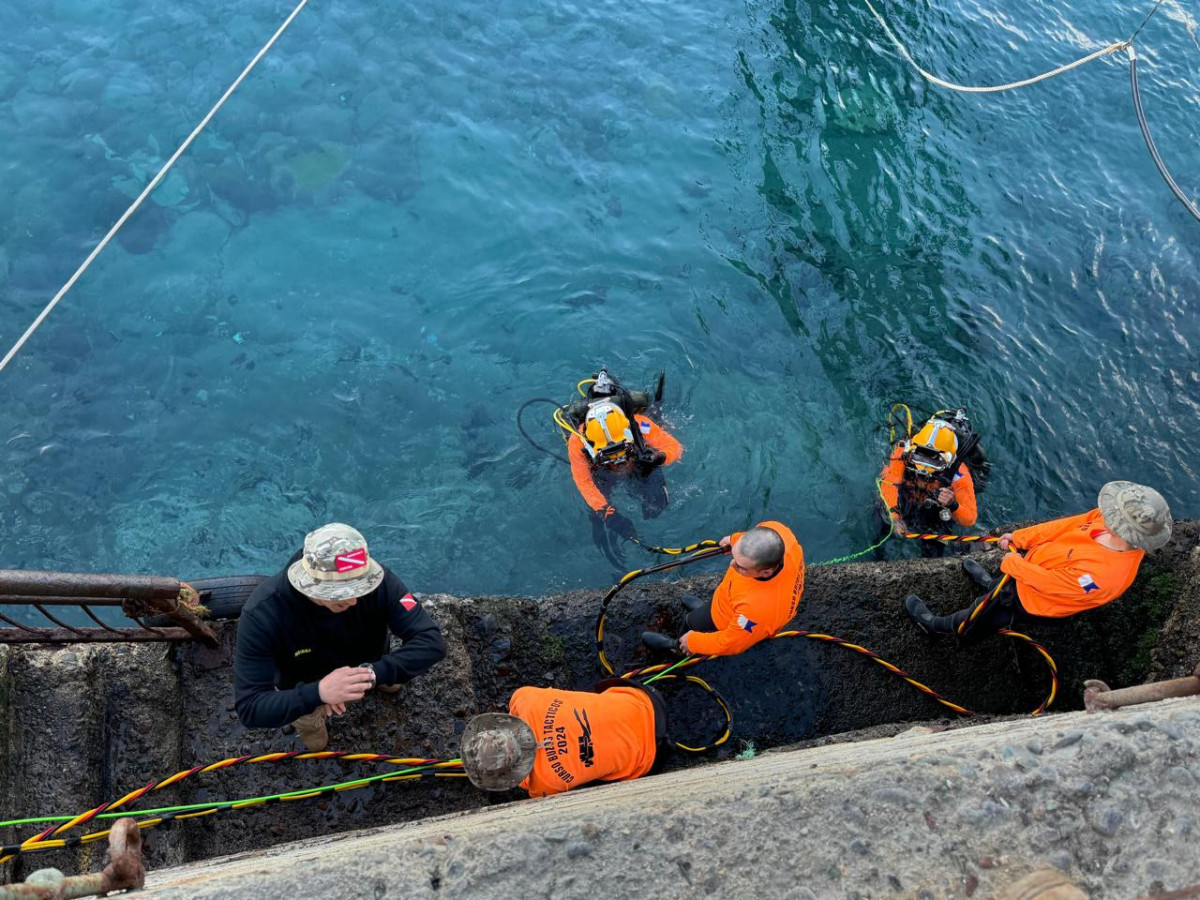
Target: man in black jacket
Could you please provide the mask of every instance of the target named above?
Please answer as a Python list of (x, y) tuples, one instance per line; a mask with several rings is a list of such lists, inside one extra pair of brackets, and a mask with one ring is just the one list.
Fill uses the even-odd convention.
[[(242, 725), (254, 728), (279, 728), (291, 721), (309, 751), (323, 750), (328, 744), (327, 717), (345, 712), (346, 704), (358, 701), (374, 686), (392, 694), (403, 684), (426, 671), (445, 656), (446, 648), (440, 629), (395, 574), (371, 558), (363, 535), (348, 525), (332, 523), (307, 534), (303, 550), (292, 557), (286, 569), (259, 585), (245, 604), (238, 627), (235, 669), (235, 708)], [(389, 630), (403, 642), (399, 649), (390, 653)]]

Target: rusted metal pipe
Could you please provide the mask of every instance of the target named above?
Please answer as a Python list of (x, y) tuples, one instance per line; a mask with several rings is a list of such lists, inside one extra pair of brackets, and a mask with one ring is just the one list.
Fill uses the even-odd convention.
[[(12, 605), (31, 605), (59, 628), (55, 629), (30, 628), (0, 614), (0, 620), (15, 627), (15, 631), (0, 630), (0, 643), (46, 643), (120, 641), (185, 640), (176, 633), (180, 628), (192, 638), (211, 648), (219, 644), (212, 627), (199, 619), (193, 610), (199, 601), (199, 595), (191, 586), (176, 579), (156, 576), (47, 572), (24, 570), (0, 570), (0, 607)], [(121, 634), (106, 628), (108, 632), (76, 628), (56, 618), (45, 606), (79, 605), (99, 624), (106, 625), (87, 609), (87, 605), (106, 606), (119, 605), (126, 616), (136, 621), (142, 630), (122, 629)], [(148, 629), (138, 620), (156, 614), (167, 615), (178, 628)]]
[(65, 877), (58, 870), (48, 869), (36, 872), (23, 884), (0, 886), (0, 900), (70, 900), (144, 887), (145, 869), (142, 857), (142, 834), (133, 818), (121, 818), (114, 823), (109, 836), (110, 862), (102, 872), (85, 875)]
[(140, 600), (169, 600), (179, 597), (181, 586), (179, 580), (166, 577), (134, 575), (51, 572), (24, 570), (0, 570), (0, 600), (10, 596), (89, 597)]
[(1111, 689), (1105, 682), (1098, 680), (1085, 680), (1084, 703), (1088, 711), (1115, 709), (1126, 706), (1158, 701), (1174, 697), (1200, 695), (1200, 664), (1191, 676), (1115, 690)]
[(118, 598), (83, 596), (78, 597), (68, 596), (13, 595), (2, 595), (0, 599), (0, 605), (25, 605), (42, 604), (52, 606), (77, 606), (84, 604), (100, 607), (120, 607), (125, 600)]
[(83, 643), (170, 642), (196, 641), (197, 637), (183, 628), (167, 627), (148, 630), (141, 628), (104, 629), (92, 628), (81, 628), (73, 631), (65, 629), (40, 629), (36, 631), (27, 631), (14, 628), (0, 628), (0, 644), (50, 644)]

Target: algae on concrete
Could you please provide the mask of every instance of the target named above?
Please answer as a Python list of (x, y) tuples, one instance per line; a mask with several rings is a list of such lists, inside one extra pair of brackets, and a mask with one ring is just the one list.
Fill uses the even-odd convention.
[[(300, 748), (290, 732), (244, 729), (232, 709), (232, 662), (237, 622), (219, 623), (220, 646), (63, 647), (52, 651), (23, 645), (0, 652), (0, 729), (9, 721), (7, 755), (0, 766), (7, 817), (78, 812), (183, 768), (229, 757)], [(447, 660), (393, 697), (373, 693), (330, 724), (331, 748), (452, 759), (468, 718), (477, 712), (504, 709), (513, 690), (528, 683), (586, 689), (604, 676), (595, 659), (594, 622), (601, 591), (578, 591), (546, 599), (422, 597), (443, 627), (449, 649)], [(1010, 716), (1032, 710), (1048, 690), (1047, 668), (1037, 656), (999, 637), (966, 650), (951, 640), (934, 641), (911, 626), (900, 607), (905, 593), (916, 591), (942, 612), (973, 600), (973, 587), (954, 559), (840, 565), (811, 569), (796, 626), (857, 640), (941, 691), (986, 712)], [(918, 721), (970, 731), (943, 708), (860, 656), (819, 642), (791, 639), (767, 642), (738, 657), (707, 662), (698, 671), (728, 699), (734, 712), (733, 738), (714, 755), (669, 758), (667, 772), (731, 758), (749, 744), (762, 751), (803, 742), (833, 743), (856, 729), (858, 738), (890, 734)], [(1195, 666), (1200, 622), (1200, 533), (1195, 522), (1180, 522), (1170, 551), (1150, 555), (1148, 575), (1176, 578), (1172, 603), (1162, 603), (1163, 580), (1139, 579), (1121, 601), (1058, 628), (1030, 631), (1054, 653), (1063, 677), (1058, 710), (1079, 708), (1081, 680), (1096, 676), (1118, 688), (1153, 671), (1184, 675)], [(147, 850), (154, 865), (259, 849), (308, 836), (361, 829), (486, 806), (508, 798), (482, 795), (461, 781), (406, 782), (342, 794), (316, 802), (222, 814), (147, 832)], [(187, 780), (172, 798), (182, 802), (251, 796), (340, 781), (377, 771), (377, 767), (330, 761), (289, 761), (238, 767)], [(610, 658), (619, 666), (644, 662), (637, 637), (647, 626), (669, 630), (679, 625), (682, 595), (713, 589), (720, 572), (676, 582), (634, 582), (614, 602), (606, 631)], [(1136, 654), (1129, 623), (1162, 630), (1147, 669), (1129, 666)], [(678, 729), (704, 714), (681, 692), (667, 698)], [(71, 866), (70, 853), (31, 857), (35, 865)], [(586, 805), (594, 793), (586, 789), (576, 802)], [(996, 565), (996, 555), (980, 555), (985, 565)]]

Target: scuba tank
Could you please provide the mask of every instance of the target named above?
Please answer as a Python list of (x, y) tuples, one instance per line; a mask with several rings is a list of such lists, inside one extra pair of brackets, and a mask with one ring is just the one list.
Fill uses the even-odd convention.
[[(650, 403), (644, 392), (631, 392), (622, 385), (602, 366), (599, 372), (591, 379), (580, 383), (581, 398), (563, 408), (567, 420), (577, 432), (581, 432), (587, 418), (589, 410), (602, 402), (612, 403), (619, 407), (629, 421), (633, 423), (635, 414), (644, 411)], [(589, 382), (586, 392), (582, 390), (582, 385)]]

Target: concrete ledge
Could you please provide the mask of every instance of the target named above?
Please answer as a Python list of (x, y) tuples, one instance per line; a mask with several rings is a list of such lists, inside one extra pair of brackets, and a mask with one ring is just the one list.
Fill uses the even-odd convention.
[[(930, 788), (908, 844), (868, 832), (878, 819), (907, 823), (907, 812), (863, 805), (875, 773), (862, 770), (853, 789), (801, 791), (811, 764), (819, 786), (828, 755), (711, 767), (712, 758), (670, 760), (668, 768), (704, 766), (695, 776), (662, 776), (629, 788), (589, 790), (561, 801), (530, 806), (538, 820), (560, 807), (581, 810), (633, 790), (622, 840), (652, 855), (621, 857), (611, 845), (587, 857), (591, 839), (572, 838), (570, 857), (539, 824), (522, 847), (547, 863), (538, 891), (581, 892), (567, 877), (578, 869), (590, 884), (624, 884), (652, 864), (673, 875), (663, 885), (780, 891), (774, 872), (804, 873), (817, 896), (906, 895), (942, 873), (945, 896), (985, 877), (978, 861), (1019, 850), (1022, 862), (1035, 850), (1010, 834), (977, 851), (968, 840), (1017, 801), (997, 791), (1061, 775), (1019, 738), (994, 737), (1027, 765), (976, 802), (970, 831), (956, 825), (957, 806)], [(300, 747), (294, 735), (242, 728), (233, 710), (232, 661), (236, 623), (225, 622), (220, 646), (0, 647), (0, 818), (77, 813), (183, 768), (225, 758)], [(476, 712), (504, 708), (513, 690), (527, 683), (587, 689), (601, 676), (592, 637), (601, 591), (578, 591), (545, 599), (427, 595), (422, 598), (445, 631), (450, 654), (443, 663), (393, 697), (371, 695), (332, 724), (332, 748), (454, 758), (465, 721)], [(812, 567), (795, 626), (853, 639), (970, 707), (1006, 718), (1035, 708), (1047, 691), (1047, 668), (1031, 651), (999, 638), (970, 648), (928, 638), (910, 624), (900, 604), (908, 591), (925, 595), (940, 613), (968, 604), (976, 592), (954, 558)], [(811, 640), (770, 641), (741, 656), (706, 663), (701, 671), (728, 699), (734, 711), (733, 738), (713, 755), (728, 759), (740, 751), (892, 735), (917, 722), (966, 727), (939, 705), (855, 654)], [(1200, 522), (1177, 522), (1173, 543), (1148, 557), (1134, 586), (1117, 604), (1030, 633), (1053, 651), (1062, 678), (1058, 710), (1080, 705), (1083, 678), (1101, 678), (1117, 688), (1192, 672), (1200, 633)], [(433, 780), (335, 795), (315, 802), (203, 818), (149, 832), (145, 851), (151, 870), (341, 831), (357, 844), (365, 829), (387, 825), (388, 842), (411, 839), (397, 824), (487, 806), (496, 801), (453, 781)], [(356, 778), (371, 771), (331, 761), (236, 767), (185, 781), (153, 797), (154, 806), (255, 796)], [(1076, 834), (1092, 835), (1091, 807), (1107, 788), (1087, 773), (1069, 777), (1090, 785), (1083, 794), (1052, 798), (1055, 808), (1021, 813), (1041, 855), (1100, 881), (1114, 849), (1107, 842), (1082, 844)], [(640, 663), (639, 634), (647, 627), (678, 629), (682, 594), (711, 592), (720, 572), (690, 572), (694, 579), (635, 582), (615, 601), (605, 634), (611, 660)], [(454, 842), (410, 858), (404, 875), (380, 865), (384, 894), (415, 872), (404, 893), (482, 892), (508, 868), (496, 849), (483, 870)], [(104, 864), (97, 844), (94, 852), (60, 851), (23, 857), (0, 871), (0, 884), (48, 864), (70, 872), (97, 870)], [(667, 699), (677, 737), (710, 735), (711, 706), (681, 690)], [(641, 833), (642, 806), (653, 830), (699, 829), (704, 835), (688, 855)], [(1071, 716), (1001, 724), (1050, 746)], [(1145, 894), (1156, 878), (1172, 884), (1177, 874), (1167, 854), (1151, 847), (1142, 885), (1123, 896)], [(715, 820), (704, 807), (713, 784), (747, 778), (773, 792), (761, 797), (711, 794)], [(950, 767), (983, 775), (1002, 768), (986, 743)], [(767, 819), (810, 822), (807, 833), (765, 831), (741, 807), (754, 804)], [(1195, 767), (1182, 758), (1159, 767), (1180, 780), (1174, 789), (1194, 792)], [(725, 833), (732, 827), (760, 837), (775, 849), (761, 856)], [(923, 768), (886, 755), (896, 784)], [(914, 746), (928, 755), (960, 738), (942, 733)], [(1130, 807), (1117, 824), (1158, 822)], [(334, 874), (359, 885), (374, 872), (350, 875), (347, 861)], [(9, 843), (30, 836), (25, 828), (8, 828), (0, 838)], [(505, 828), (525, 828), (523, 814), (507, 813)], [(891, 751), (908, 745), (909, 737), (884, 744)], [(845, 759), (874, 759), (851, 747)], [(1142, 751), (1127, 740), (1120, 758)], [(997, 554), (980, 554), (984, 565), (997, 566)], [(321, 896), (301, 884), (297, 896)], [(776, 780), (795, 786), (776, 794)]]
[(331, 898), (644, 897), (674, 894), (785, 898), (868, 897), (954, 898), (992, 895), (1046, 861), (1070, 874), (1096, 898), (1129, 898), (1200, 883), (1200, 700), (1184, 699), (1101, 714), (1072, 713), (1039, 720), (1008, 721), (928, 735), (920, 728), (894, 738), (770, 753), (755, 759), (700, 767), (635, 782), (587, 789), (542, 801), (525, 801), (373, 831), (316, 839), (152, 873), (147, 896), (197, 900), (309, 897)]

